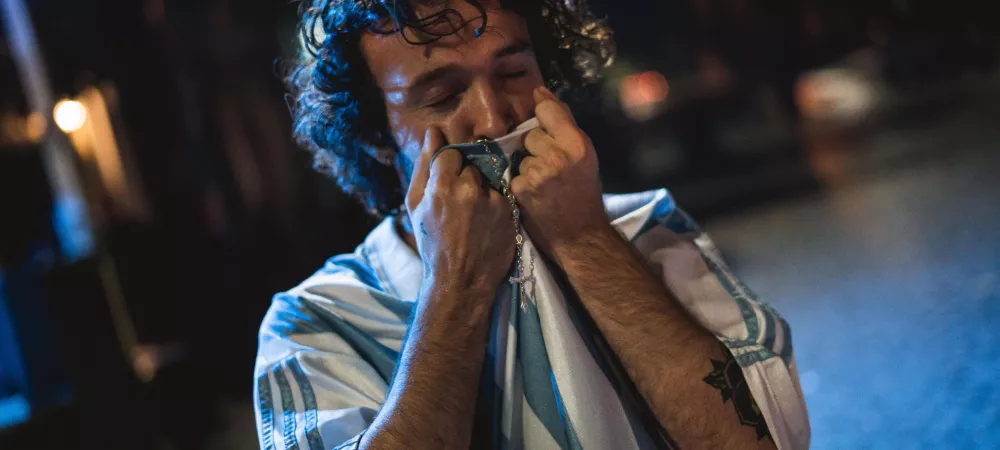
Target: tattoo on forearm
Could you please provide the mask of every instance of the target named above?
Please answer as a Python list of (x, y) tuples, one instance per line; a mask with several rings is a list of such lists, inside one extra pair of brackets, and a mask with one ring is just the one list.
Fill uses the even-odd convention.
[(731, 400), (741, 424), (747, 426), (755, 428), (758, 440), (767, 437), (771, 437), (765, 420), (758, 406), (753, 398), (740, 367), (728, 349), (723, 347), (724, 361), (711, 360), (713, 368), (709, 375), (705, 377), (703, 381), (721, 391), (723, 403)]

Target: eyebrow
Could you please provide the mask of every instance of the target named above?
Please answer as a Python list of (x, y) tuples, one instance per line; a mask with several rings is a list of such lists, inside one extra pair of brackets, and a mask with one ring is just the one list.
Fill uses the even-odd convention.
[[(407, 88), (409, 91), (435, 82), (447, 76), (461, 67), (455, 63), (450, 63), (420, 74)], [(518, 54), (532, 50), (532, 46), (528, 41), (522, 40), (517, 40), (493, 52), (492, 59), (497, 59)]]
[(517, 40), (493, 52), (492, 59), (498, 59), (504, 57), (513, 55), (532, 50), (530, 42), (523, 40)]

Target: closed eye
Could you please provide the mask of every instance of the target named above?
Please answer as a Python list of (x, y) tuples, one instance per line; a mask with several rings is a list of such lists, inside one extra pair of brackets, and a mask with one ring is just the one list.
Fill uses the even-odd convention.
[(520, 78), (526, 75), (528, 71), (524, 70), (520, 70), (522, 71), (511, 72), (500, 74), (499, 76), (504, 79), (513, 79)]
[(445, 109), (449, 108), (457, 101), (459, 97), (459, 93), (453, 93), (442, 97), (438, 99), (426, 104), (425, 107), (435, 109)]

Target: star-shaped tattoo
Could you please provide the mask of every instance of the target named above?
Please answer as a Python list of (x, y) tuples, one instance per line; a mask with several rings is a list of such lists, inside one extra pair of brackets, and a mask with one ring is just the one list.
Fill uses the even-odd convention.
[(720, 391), (723, 403), (732, 401), (741, 424), (755, 428), (758, 440), (771, 436), (769, 430), (761, 412), (752, 395), (746, 382), (740, 367), (727, 348), (723, 350), (726, 357), (724, 361), (711, 360), (713, 368), (710, 374), (703, 379), (704, 382), (714, 387)]

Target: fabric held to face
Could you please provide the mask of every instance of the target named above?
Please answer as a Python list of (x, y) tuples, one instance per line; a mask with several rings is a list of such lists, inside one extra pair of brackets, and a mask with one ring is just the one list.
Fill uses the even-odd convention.
[[(431, 164), (443, 152), (450, 149), (454, 149), (460, 152), (464, 157), (466, 164), (471, 164), (479, 169), (483, 176), (483, 181), (494, 189), (502, 192), (502, 178), (509, 180), (512, 175), (516, 175), (517, 166), (523, 154), (525, 134), (539, 126), (537, 118), (532, 118), (516, 127), (511, 133), (494, 140), (483, 140), (474, 142), (448, 145), (437, 150), (432, 157)], [(509, 172), (512, 167), (514, 174)]]

